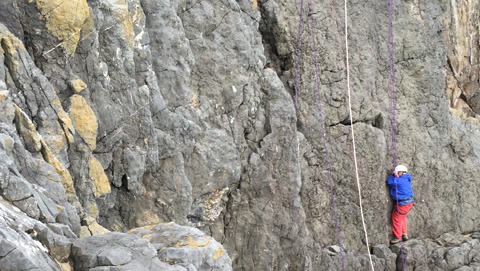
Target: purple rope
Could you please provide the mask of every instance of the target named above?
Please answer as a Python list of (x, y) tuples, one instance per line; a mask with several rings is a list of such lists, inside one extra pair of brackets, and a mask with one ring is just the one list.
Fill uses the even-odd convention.
[(297, 40), (297, 58), (298, 56), (297, 62), (295, 66), (295, 90), (294, 103), (295, 111), (297, 111), (297, 107), (299, 88), (299, 66), (301, 62), (301, 34), (303, 30), (303, 20), (304, 4), (304, 0), (302, 0), (301, 3), (301, 7), (299, 17), (300, 17), (299, 22), (299, 26)]
[(335, 200), (331, 175), (331, 172), (329, 160), (329, 154), (327, 148), (326, 134), (325, 121), (324, 121), (321, 103), (321, 83), (319, 77), (319, 70), (317, 58), (317, 54), (316, 41), (314, 27), (315, 25), (313, 15), (313, 4), (312, 0), (310, 0), (310, 8), (309, 6), (311, 23), (312, 41), (315, 69), (316, 93), (316, 101), (318, 109), (320, 122), (321, 122), (323, 141), (325, 156), (326, 165), (327, 171), (327, 177), (330, 188), (331, 196), (331, 202), (333, 217), (335, 221), (335, 227), (338, 244), (341, 249), (340, 252), (341, 256), (342, 270), (345, 270), (344, 248), (341, 242), (340, 232), (339, 227), (338, 218), (336, 210)]
[[(394, 42), (393, 21), (393, 0), (388, 0), (389, 34), (389, 45), (390, 79), (389, 81), (390, 85), (390, 118), (391, 122), (392, 144), (392, 150), (393, 164), (395, 168), (397, 164), (396, 136), (396, 126), (395, 103), (395, 72), (394, 68), (395, 56)], [(401, 245), (402, 271), (404, 270), (405, 261), (404, 252), (403, 239)], [(398, 206), (398, 181), (395, 182), (397, 196), (397, 200), (395, 208)]]

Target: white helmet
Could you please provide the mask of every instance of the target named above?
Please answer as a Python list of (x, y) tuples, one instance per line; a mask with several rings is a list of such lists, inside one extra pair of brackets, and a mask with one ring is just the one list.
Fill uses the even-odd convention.
[(402, 165), (399, 165), (395, 167), (394, 173), (402, 172), (406, 172), (408, 171), (406, 166)]

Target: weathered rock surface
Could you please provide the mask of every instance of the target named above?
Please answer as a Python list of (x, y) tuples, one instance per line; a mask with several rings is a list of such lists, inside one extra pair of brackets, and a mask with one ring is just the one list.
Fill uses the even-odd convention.
[[(480, 270), (478, 235), (480, 220), (477, 179), (480, 174), (479, 1), (393, 1), (395, 100), (389, 100), (390, 62), (387, 1), (348, 1), (349, 78), (353, 97), (348, 102), (344, 16), (344, 4), (337, 1), (300, 2), (280, 0), (199, 1), (187, 0), (54, 0), (32, 1), (2, 0), (0, 4), (0, 213), (0, 270), (148, 270), (370, 270), (370, 255), (375, 270), (415, 270)], [(399, 246), (387, 247), (390, 236), (389, 215), (391, 207), (384, 181), (396, 161), (408, 165), (413, 176), (417, 203), (409, 216), (410, 235), (417, 238), (405, 243), (402, 255)], [(352, 142), (353, 127), (363, 205), (359, 206)], [(359, 207), (363, 207), (370, 248), (366, 247)], [(349, 103), (353, 111), (352, 125), (349, 118)], [(317, 94), (316, 71), (321, 85)]]
[(132, 229), (129, 234), (119, 233), (111, 233), (73, 240), (72, 255), (74, 270), (117, 270), (116, 268), (123, 270), (200, 270), (222, 271), (232, 270), (231, 260), (222, 246), (212, 238), (206, 235), (199, 230), (189, 227), (184, 227), (172, 223), (149, 227)]
[(0, 200), (0, 270), (5, 271), (30, 270), (60, 270), (54, 259), (49, 255), (49, 251), (29, 234), (34, 233), (35, 224), (41, 223), (27, 216), (20, 210), (3, 199)]
[(101, 271), (114, 270), (155, 270), (178, 271), (188, 270), (188, 269), (162, 261), (156, 257), (157, 253), (154, 247), (145, 239), (135, 236), (123, 233), (109, 233), (101, 236), (95, 236), (77, 239), (72, 243), (72, 258), (74, 270), (78, 271), (89, 270)]
[(183, 266), (189, 270), (212, 270), (225, 271), (232, 270), (232, 265), (231, 260), (223, 246), (211, 237), (206, 235), (199, 230), (177, 225), (173, 223), (161, 224), (153, 227), (137, 228), (129, 231), (129, 233), (149, 240), (158, 253), (157, 254), (160, 260), (168, 263)]

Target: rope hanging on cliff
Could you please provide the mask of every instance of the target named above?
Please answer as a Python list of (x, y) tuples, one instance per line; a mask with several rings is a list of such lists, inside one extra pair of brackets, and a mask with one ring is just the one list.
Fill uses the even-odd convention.
[[(393, 167), (395, 168), (397, 165), (396, 132), (395, 95), (395, 69), (394, 65), (395, 59), (394, 36), (393, 29), (393, 0), (388, 0), (388, 18), (389, 40), (389, 57), (390, 75), (389, 82), (390, 114), (391, 129), (392, 143), (392, 151)], [(403, 245), (403, 240), (401, 240), (400, 245), (402, 264), (402, 271), (404, 270), (405, 260), (404, 250)], [(398, 198), (397, 203), (398, 205)]]
[(361, 188), (358, 170), (358, 166), (356, 150), (355, 137), (352, 112), (351, 97), (350, 81), (349, 58), (348, 31), (348, 11), (347, 0), (344, 0), (344, 17), (345, 25), (344, 23), (345, 35), (345, 45), (346, 55), (345, 59), (346, 63), (347, 88), (348, 98), (348, 103), (350, 122), (352, 140), (353, 152), (353, 157), (355, 170), (355, 174), (357, 186), (359, 200), (359, 204), (362, 223), (363, 228), (365, 237), (365, 241), (370, 263), (372, 270), (374, 270), (373, 262), (370, 251), (367, 230), (364, 215), (362, 204)]
[(309, 2), (309, 13), (311, 25), (310, 29), (312, 37), (312, 44), (315, 69), (316, 95), (316, 101), (322, 130), (322, 134), (323, 144), (325, 155), (325, 161), (327, 172), (327, 180), (329, 184), (331, 196), (331, 203), (333, 216), (335, 221), (335, 225), (336, 235), (340, 249), (342, 268), (342, 270), (345, 270), (344, 248), (341, 241), (338, 219), (336, 209), (332, 178), (331, 177), (331, 172), (329, 160), (329, 155), (327, 147), (326, 133), (325, 122), (323, 116), (323, 110), (321, 104), (321, 85), (319, 75), (319, 68), (317, 58), (317, 52), (315, 32), (314, 30), (315, 22), (313, 16), (313, 1), (311, 0)]
[[(338, 218), (336, 210), (334, 193), (333, 188), (333, 183), (331, 179), (331, 172), (327, 147), (325, 123), (324, 122), (321, 104), (320, 99), (320, 87), (319, 72), (317, 60), (317, 53), (315, 41), (315, 35), (313, 29), (314, 25), (314, 21), (311, 15), (312, 31), (312, 44), (314, 51), (315, 74), (316, 84), (316, 101), (319, 113), (319, 116), (322, 129), (322, 134), (327, 174), (327, 179), (329, 184), (331, 197), (331, 203), (332, 215), (335, 222), (335, 228), (337, 240), (340, 250), (341, 260), (342, 266), (342, 270), (345, 270), (344, 248), (341, 242), (340, 233), (338, 222)], [(295, 68), (295, 92), (294, 103), (295, 111), (299, 110), (298, 109), (298, 105), (299, 81), (299, 68), (301, 61), (301, 34), (303, 30), (303, 20), (304, 4), (304, 0), (302, 0), (301, 5), (299, 17), (300, 17), (298, 34), (297, 41), (297, 55), (298, 59)], [(313, 5), (312, 0), (310, 0), (310, 14), (312, 14), (312, 7)]]
[[(337, 239), (338, 246), (340, 247), (340, 253), (342, 266), (342, 270), (345, 270), (345, 264), (344, 247), (343, 247), (340, 235), (340, 228), (338, 224), (338, 217), (335, 202), (335, 195), (333, 191), (333, 184), (331, 176), (331, 172), (327, 144), (327, 139), (325, 126), (325, 122), (323, 118), (323, 111), (321, 103), (320, 92), (321, 87), (317, 57), (317, 50), (315, 40), (315, 33), (314, 29), (315, 23), (313, 16), (313, 1), (310, 0), (309, 10), (311, 23), (312, 44), (315, 68), (316, 100), (322, 131), (323, 146), (325, 153), (325, 164), (327, 171), (327, 181), (329, 185), (331, 198), (330, 196), (332, 212), (332, 216), (335, 223), (335, 232)], [(301, 61), (301, 35), (303, 28), (303, 20), (304, 0), (302, 0), (300, 10), (297, 43), (297, 62), (295, 66), (295, 96), (294, 101), (295, 111), (298, 111), (298, 96), (300, 83), (299, 82), (299, 68)]]

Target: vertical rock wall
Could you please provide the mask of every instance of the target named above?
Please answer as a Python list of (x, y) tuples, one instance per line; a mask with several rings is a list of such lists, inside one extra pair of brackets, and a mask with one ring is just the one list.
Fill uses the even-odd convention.
[[(388, 2), (362, 1), (348, 2), (348, 31), (352, 121), (350, 125), (347, 91), (344, 2), (324, 1), (304, 4), (304, 13), (300, 22), (301, 2), (277, 0), (231, 1), (108, 0), (78, 1), (23, 1), (8, 0), (0, 2), (0, 91), (2, 151), (0, 190), (6, 206), (14, 205), (36, 222), (65, 224), (70, 238), (142, 227), (140, 237), (150, 239), (152, 226), (170, 222), (198, 228), (222, 243), (236, 270), (339, 270), (369, 270), (354, 167), (351, 129), (354, 129), (363, 209), (375, 268), (388, 271), (399, 265), (399, 249), (383, 246), (390, 238), (389, 214), (391, 206), (384, 180), (393, 167), (393, 155), (412, 170), (417, 203), (409, 216), (411, 235), (419, 239), (446, 238), (444, 233), (468, 235), (479, 228), (477, 179), (480, 161), (478, 52), (479, 48), (479, 4), (475, 1), (394, 1), (395, 71), (395, 99), (393, 112), (389, 95)], [(115, 263), (115, 255), (101, 255), (101, 245), (88, 250), (83, 239), (74, 239), (74, 270)], [(183, 262), (160, 251), (151, 266), (180, 265), (171, 268), (225, 268), (229, 263), (215, 243), (213, 260), (225, 258), (225, 262)], [(477, 242), (469, 236), (455, 242), (443, 242), (440, 249), (428, 241), (415, 242), (410, 251), (431, 255), (452, 250), (476, 251)], [(426, 263), (413, 268), (459, 268), (469, 261), (452, 260), (448, 263), (418, 257), (407, 261)], [(126, 245), (132, 237), (114, 234), (94, 242)], [(314, 57), (314, 35), (320, 81), (319, 96), (321, 103), (317, 104)], [(143, 245), (151, 254), (162, 242), (151, 240)], [(53, 238), (38, 225), (35, 231), (43, 232), (43, 245)], [(294, 107), (296, 73), (299, 77), (298, 100)], [(123, 264), (135, 269), (142, 260), (134, 259)], [(192, 248), (188, 238), (182, 234), (182, 247)], [(46, 255), (39, 266), (54, 266)], [(137, 255), (137, 246), (119, 254)], [(325, 146), (319, 109), (325, 121)], [(64, 263), (66, 251), (54, 258)], [(392, 137), (392, 112), (397, 133)], [(23, 235), (26, 244), (37, 237)], [(337, 247), (337, 228), (343, 250)], [(299, 22), (303, 27), (298, 44)], [(34, 221), (28, 231), (34, 231)], [(391, 149), (395, 138), (396, 150)]]

